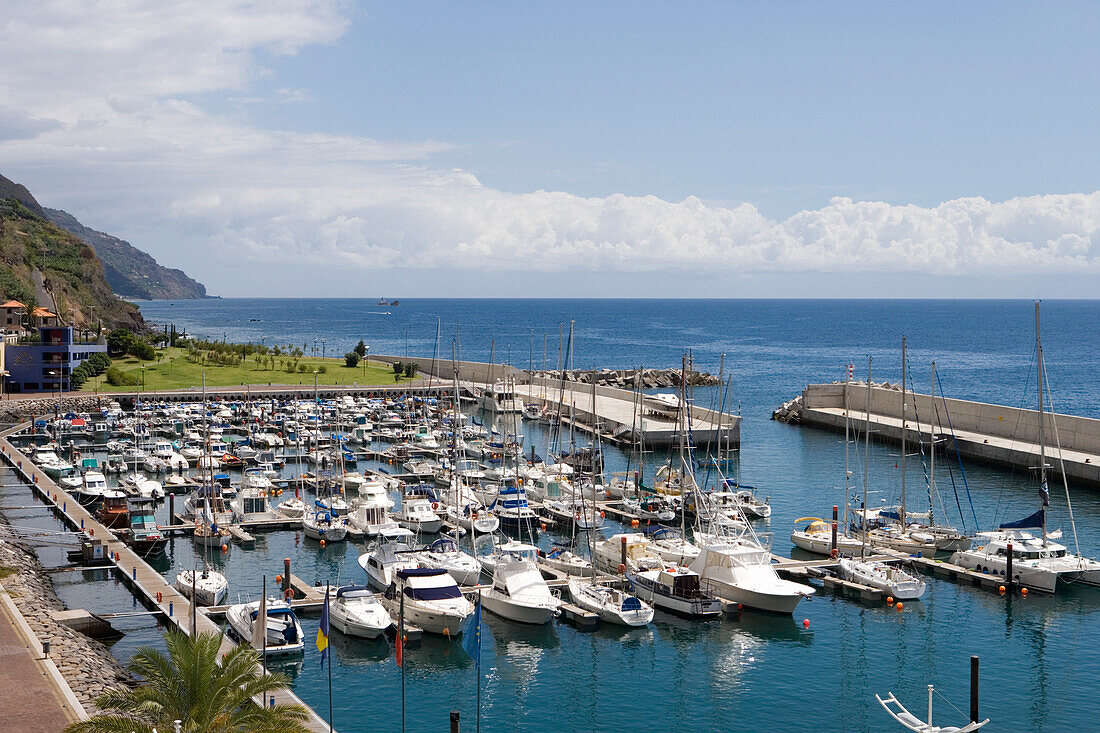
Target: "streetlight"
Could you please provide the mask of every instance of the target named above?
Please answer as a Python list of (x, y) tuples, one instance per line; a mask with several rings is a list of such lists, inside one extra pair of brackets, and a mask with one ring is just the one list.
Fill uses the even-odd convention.
[(321, 340), (322, 348), (322, 356), (323, 360), (325, 358), (326, 348), (326, 339), (322, 338)]

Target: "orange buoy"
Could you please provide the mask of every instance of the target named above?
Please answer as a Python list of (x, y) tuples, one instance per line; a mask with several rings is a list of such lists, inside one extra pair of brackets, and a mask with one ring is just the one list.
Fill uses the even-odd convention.
[(547, 525), (545, 522), (541, 522), (540, 525), (542, 531), (546, 531), (547, 529)]
[(803, 623), (803, 627), (808, 629), (810, 624), (810, 622), (808, 618), (804, 618)]
[(887, 596), (886, 601), (887, 605), (892, 605), (894, 601), (893, 597), (891, 596)]
[(449, 639), (450, 638), (450, 634), (449, 627), (444, 627), (443, 632), (444, 637)]
[(223, 544), (220, 549), (224, 552), (228, 551), (228, 546), (227, 544)]
[(283, 580), (282, 575), (277, 575), (276, 578), (276, 583), (277, 585), (281, 585)]
[(293, 597), (294, 592), (291, 588), (287, 588), (284, 593), (284, 598), (289, 602)]
[(1006, 594), (1006, 588), (1004, 585), (1000, 585), (998, 589), (999, 594), (1003, 596)]
[(903, 603), (899, 601), (899, 602), (896, 603), (896, 610), (900, 613), (903, 609)]
[(326, 543), (324, 539), (321, 539), (320, 541), (320, 545), (323, 549), (326, 545)]
[(1021, 596), (1026, 597), (1028, 594), (1028, 590), (1025, 586), (1023, 589), (1022, 587), (1020, 592)]
[(606, 515), (605, 512), (601, 510), (600, 513), (600, 518), (603, 519), (607, 516)]

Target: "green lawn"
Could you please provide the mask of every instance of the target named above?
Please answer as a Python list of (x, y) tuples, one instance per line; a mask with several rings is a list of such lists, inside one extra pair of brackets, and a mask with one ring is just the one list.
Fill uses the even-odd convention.
[(392, 366), (379, 362), (362, 362), (355, 368), (346, 368), (343, 357), (326, 359), (306, 357), (298, 358), (298, 364), (306, 366), (306, 373), (288, 373), (278, 363), (286, 357), (276, 357), (276, 365), (273, 370), (265, 362), (262, 367), (250, 358), (237, 367), (219, 366), (210, 363), (200, 364), (189, 360), (186, 350), (169, 348), (158, 352), (160, 360), (143, 362), (132, 356), (114, 358), (112, 366), (141, 377), (144, 364), (144, 387), (108, 385), (103, 375), (92, 379), (84, 384), (82, 391), (119, 392), (131, 392), (141, 389), (146, 392), (201, 387), (205, 371), (207, 387), (251, 385), (289, 385), (314, 386), (314, 370), (323, 365), (327, 371), (316, 375), (318, 385), (394, 385)]

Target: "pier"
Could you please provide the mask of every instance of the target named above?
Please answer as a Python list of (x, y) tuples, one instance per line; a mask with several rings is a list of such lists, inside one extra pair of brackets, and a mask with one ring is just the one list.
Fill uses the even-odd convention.
[[(8, 441), (8, 437), (30, 425), (23, 424), (0, 433), (0, 455), (41, 499), (51, 506), (56, 514), (73, 530), (87, 536), (94, 542), (101, 542), (115, 574), (125, 583), (146, 608), (156, 612), (186, 633), (222, 633), (222, 629), (213, 622), (200, 606), (194, 606), (162, 576), (103, 525), (72, 496), (66, 492)], [(307, 706), (289, 688), (272, 693), (270, 700), (257, 700), (257, 705), (267, 705), (273, 700), (278, 704), (298, 704), (310, 711), (306, 724), (312, 730), (322, 733), (329, 731), (329, 724)], [(223, 639), (222, 654), (231, 651), (235, 645), (227, 633)]]
[[(848, 385), (848, 421), (854, 430), (868, 429), (890, 442), (900, 442), (903, 432), (908, 442), (930, 444), (933, 440), (949, 454), (957, 450), (961, 456), (988, 463), (1022, 469), (1035, 469), (1039, 462), (1038, 411), (979, 402), (937, 397), (909, 392), (904, 429), (901, 418), (901, 390), (893, 386), (872, 384), (869, 415), (867, 409), (867, 384), (853, 382)], [(1068, 480), (1100, 488), (1100, 420), (1068, 415), (1044, 413), (1043, 425), (1047, 436), (1046, 456), (1049, 470), (1058, 476), (1063, 472)], [(845, 383), (809, 384), (800, 396), (776, 410), (773, 419), (819, 428), (843, 431), (845, 422)]]

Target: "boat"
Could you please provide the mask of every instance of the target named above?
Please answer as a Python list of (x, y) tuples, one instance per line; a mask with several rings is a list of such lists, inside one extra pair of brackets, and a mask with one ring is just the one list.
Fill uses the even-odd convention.
[(505, 530), (517, 533), (535, 533), (538, 516), (528, 503), (525, 490), (521, 486), (508, 484), (500, 487), (496, 497), (489, 508), (499, 519), (500, 527)]
[(382, 597), (391, 616), (403, 615), (405, 621), (419, 627), (425, 632), (452, 637), (460, 635), (463, 631), (467, 620), (474, 612), (474, 604), (465, 598), (454, 579), (446, 570), (420, 567), (397, 569), (393, 575), (393, 581)]
[[(824, 519), (815, 517), (803, 517), (795, 520), (796, 527), (791, 536), (792, 544), (807, 552), (820, 555), (830, 555), (833, 548), (832, 543), (832, 525)], [(843, 532), (838, 526), (836, 549), (839, 555), (846, 556), (858, 555), (864, 544), (861, 538), (851, 536)], [(799, 529), (803, 523), (808, 523)]]
[(654, 613), (653, 607), (643, 602), (636, 596), (606, 585), (598, 583), (593, 579), (588, 578), (570, 577), (567, 582), (571, 598), (574, 604), (597, 615), (604, 622), (622, 626), (635, 627), (647, 626), (652, 620)]
[[(547, 623), (557, 615), (562, 601), (552, 594), (537, 565), (537, 547), (516, 543), (508, 543), (498, 547), (494, 557), (489, 561), (492, 567), (492, 583), (490, 587), (481, 591), (481, 602), (485, 609), (499, 616), (517, 622), (538, 625)], [(487, 560), (482, 558), (483, 566)]]
[(242, 481), (242, 486), (237, 495), (229, 504), (236, 522), (256, 521), (266, 521), (280, 519), (280, 515), (271, 509), (269, 502), (269, 490), (251, 485), (247, 486)]
[(83, 504), (90, 504), (101, 499), (104, 493), (108, 488), (107, 481), (103, 473), (96, 471), (88, 471), (83, 475), (82, 485), (77, 491), (77, 497), (79, 502)]
[(857, 557), (853, 558), (844, 557), (838, 561), (838, 573), (844, 579), (862, 585), (882, 590), (886, 595), (900, 601), (921, 599), (926, 589), (926, 582), (921, 578), (889, 563)]
[(669, 527), (659, 526), (645, 529), (645, 533), (649, 536), (653, 548), (664, 562), (679, 565), (686, 565), (698, 555), (700, 551), (696, 545), (686, 540), (678, 530)]
[(353, 501), (352, 506), (346, 518), (350, 528), (356, 532), (370, 537), (377, 536), (383, 527), (395, 525), (389, 511), (394, 507), (394, 501), (388, 494), (384, 485), (379, 481), (372, 479), (368, 479), (359, 484), (359, 498)]
[(650, 494), (637, 499), (630, 497), (624, 497), (622, 501), (623, 507), (626, 511), (637, 516), (641, 521), (648, 522), (670, 523), (676, 521), (677, 515), (672, 504), (666, 496), (659, 494)]
[(157, 523), (152, 506), (146, 501), (137, 502), (129, 501), (129, 527), (123, 538), (126, 544), (142, 557), (154, 557), (164, 552), (168, 543), (168, 539), (163, 533)]
[(932, 724), (932, 709), (934, 685), (928, 684), (928, 717), (927, 721), (920, 720), (917, 716), (909, 711), (890, 691), (885, 699), (876, 693), (875, 698), (893, 719), (909, 730), (919, 733), (970, 733), (981, 728), (989, 722), (988, 718), (981, 721), (970, 721), (962, 727), (952, 726), (937, 726)]
[(393, 581), (393, 573), (398, 569), (420, 567), (416, 556), (421, 549), (415, 545), (415, 534), (404, 528), (398, 527), (383, 534), (378, 545), (370, 551), (359, 556), (358, 563), (366, 572), (369, 584), (380, 590), (387, 590)]
[(220, 606), (224, 601), (228, 591), (228, 583), (224, 575), (209, 568), (204, 561), (204, 567), (202, 571), (192, 570), (183, 570), (177, 574), (174, 587), (186, 597), (191, 598), (193, 594), (197, 604), (207, 606)]
[(348, 585), (337, 588), (330, 604), (329, 614), (331, 625), (346, 635), (370, 639), (377, 639), (393, 622), (384, 605), (368, 586)]
[(433, 509), (433, 503), (427, 499), (405, 496), (402, 500), (400, 508), (395, 518), (398, 524), (418, 534), (436, 534), (442, 529), (442, 520)]
[[(256, 651), (268, 656), (304, 652), (304, 632), (291, 606), (279, 597), (266, 600), (265, 626), (266, 636), (264, 644)], [(253, 630), (260, 612), (260, 601), (231, 605), (226, 611), (226, 619), (233, 630), (243, 641), (252, 643)]]
[(768, 500), (761, 500), (755, 496), (755, 487), (738, 484), (730, 479), (726, 479), (723, 483), (723, 487), (732, 493), (733, 504), (739, 512), (749, 519), (765, 519), (771, 517), (772, 509)]
[(729, 538), (717, 543), (704, 545), (698, 557), (688, 567), (699, 574), (704, 588), (727, 602), (740, 604), (745, 607), (780, 614), (792, 614), (800, 601), (813, 595), (815, 591), (811, 586), (780, 579), (772, 563), (770, 552), (747, 532), (736, 538)]
[(338, 542), (346, 539), (348, 527), (344, 518), (336, 514), (323, 505), (321, 501), (317, 500), (313, 509), (306, 511), (302, 517), (302, 525), (305, 536), (311, 539), (328, 542)]
[(419, 564), (423, 567), (433, 568), (446, 570), (460, 586), (475, 586), (480, 581), (481, 567), (475, 557), (459, 549), (457, 541), (451, 535), (445, 535), (434, 541), (425, 551), (418, 554)]
[(111, 489), (103, 492), (102, 497), (102, 503), (95, 513), (96, 518), (105, 526), (110, 529), (125, 528), (129, 526), (129, 508), (126, 494), (121, 491)]
[(307, 506), (296, 492), (295, 496), (289, 498), (279, 503), (275, 508), (278, 513), (290, 519), (301, 519), (306, 512)]
[(585, 532), (598, 529), (602, 523), (591, 509), (590, 502), (586, 503), (582, 498), (563, 498), (562, 499), (543, 501), (543, 509), (556, 524), (566, 527), (572, 526), (577, 532)]
[(55, 481), (70, 475), (75, 471), (75, 467), (70, 463), (60, 458), (52, 451), (38, 452), (33, 458), (42, 470)]
[(626, 573), (634, 592), (639, 598), (652, 604), (655, 608), (687, 618), (710, 618), (719, 617), (722, 612), (722, 602), (714, 595), (704, 592), (701, 587), (699, 574), (685, 567), (679, 566), (667, 566), (658, 569)]
[(513, 381), (505, 381), (486, 385), (477, 399), (478, 408), (483, 411), (501, 414), (522, 414), (524, 409), (524, 403), (515, 396), (515, 385)]
[(593, 568), (593, 564), (583, 557), (576, 554), (566, 547), (556, 546), (544, 554), (540, 555), (542, 562), (559, 572), (572, 576), (591, 575)]
[(665, 566), (665, 562), (648, 537), (642, 533), (618, 533), (605, 540), (595, 543), (594, 560), (596, 567), (603, 572), (617, 573), (655, 569)]

